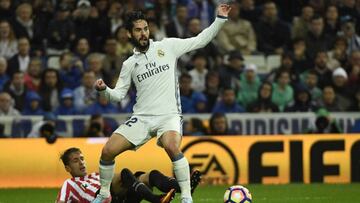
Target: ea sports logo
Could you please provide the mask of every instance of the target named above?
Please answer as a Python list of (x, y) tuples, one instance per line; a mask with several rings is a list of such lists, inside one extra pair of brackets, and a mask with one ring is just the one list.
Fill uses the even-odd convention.
[(182, 150), (189, 162), (190, 168), (199, 170), (203, 175), (203, 183), (212, 185), (217, 184), (226, 184), (231, 185), (237, 183), (239, 175), (239, 167), (235, 156), (231, 150), (223, 143), (217, 140), (207, 138), (203, 139), (201, 138), (190, 142), (184, 146)]

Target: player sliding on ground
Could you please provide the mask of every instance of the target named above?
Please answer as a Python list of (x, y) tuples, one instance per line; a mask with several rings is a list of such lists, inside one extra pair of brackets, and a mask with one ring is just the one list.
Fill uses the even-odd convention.
[[(154, 170), (148, 173), (138, 171), (133, 175), (131, 171), (127, 169), (123, 169), (120, 174), (115, 174), (112, 180), (111, 185), (112, 203), (139, 203), (144, 199), (153, 203), (168, 203), (173, 199), (175, 192), (181, 192), (177, 182), (174, 178), (165, 176), (161, 172)], [(63, 184), (57, 198), (57, 203), (68, 203), (72, 202), (87, 203), (93, 202), (98, 194), (100, 187), (99, 173), (93, 173), (87, 174), (86, 163), (83, 155), (79, 148), (69, 148), (62, 154), (61, 159), (67, 172), (71, 174), (72, 178), (67, 179)], [(194, 171), (191, 175), (191, 190), (193, 192), (199, 183), (201, 178), (201, 175), (199, 171)], [(166, 194), (157, 195), (152, 192), (153, 186)]]
[[(129, 14), (125, 24), (129, 37), (134, 45), (134, 54), (124, 62), (116, 85), (114, 89), (108, 88), (102, 79), (97, 80), (94, 87), (104, 96), (111, 101), (118, 102), (122, 100), (126, 95), (132, 81), (136, 88), (136, 103), (133, 108), (133, 114), (130, 119), (116, 129), (103, 148), (100, 161), (100, 176), (101, 188), (100, 193), (94, 202), (99, 203), (110, 202), (111, 198), (110, 193), (110, 186), (114, 171), (115, 157), (127, 150), (136, 149), (152, 138), (156, 136), (158, 145), (164, 148), (172, 162), (174, 173), (181, 189), (181, 203), (193, 203), (192, 199), (190, 185), (189, 164), (180, 149), (182, 134), (182, 123), (180, 99), (178, 83), (176, 73), (176, 67), (177, 59), (183, 54), (190, 51), (204, 47), (215, 37), (227, 18), (230, 10), (230, 6), (226, 4), (220, 4), (217, 9), (217, 16), (214, 22), (197, 36), (192, 38), (183, 39), (173, 38), (166, 38), (159, 42), (155, 42), (149, 39), (149, 30), (148, 23), (144, 16), (141, 12), (134, 12)], [(146, 159), (151, 158), (151, 153), (149, 155)]]

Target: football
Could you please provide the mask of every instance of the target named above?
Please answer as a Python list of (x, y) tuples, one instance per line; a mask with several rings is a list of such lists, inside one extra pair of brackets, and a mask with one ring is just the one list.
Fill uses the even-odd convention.
[(229, 187), (225, 192), (224, 197), (224, 203), (251, 203), (252, 201), (252, 197), (250, 192), (246, 187), (239, 185)]

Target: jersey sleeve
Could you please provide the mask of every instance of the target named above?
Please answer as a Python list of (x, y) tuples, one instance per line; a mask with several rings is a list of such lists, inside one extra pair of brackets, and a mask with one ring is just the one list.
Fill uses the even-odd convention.
[(69, 190), (71, 190), (67, 187), (69, 187), (68, 181), (65, 181), (62, 186), (59, 192), (58, 191), (57, 201), (61, 201), (66, 202), (69, 200), (69, 193), (70, 195)]
[(176, 38), (168, 38), (164, 39), (167, 45), (171, 47), (177, 57), (178, 57), (190, 51), (201, 48), (205, 47), (217, 34), (221, 28), (224, 23), (226, 22), (227, 18), (221, 17), (217, 17), (214, 22), (195, 37), (188, 38), (184, 39)]
[(118, 102), (122, 100), (126, 95), (130, 86), (131, 82), (131, 70), (132, 68), (124, 63), (118, 78), (116, 85), (114, 89), (112, 89), (108, 87), (103, 91), (102, 91), (99, 93), (103, 95), (101, 96), (105, 96), (109, 101), (114, 102)]

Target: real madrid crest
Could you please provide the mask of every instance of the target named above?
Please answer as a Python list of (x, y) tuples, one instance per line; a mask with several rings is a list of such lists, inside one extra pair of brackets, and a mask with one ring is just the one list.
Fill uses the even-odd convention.
[(159, 57), (163, 57), (165, 55), (164, 51), (163, 51), (160, 49), (158, 49), (157, 53)]

